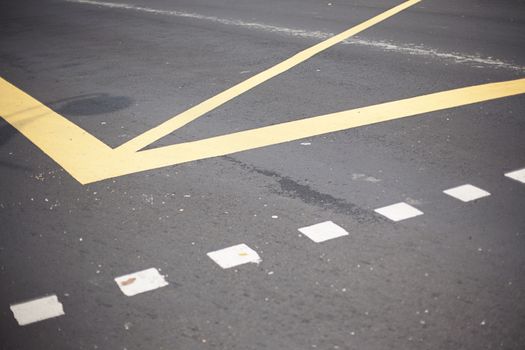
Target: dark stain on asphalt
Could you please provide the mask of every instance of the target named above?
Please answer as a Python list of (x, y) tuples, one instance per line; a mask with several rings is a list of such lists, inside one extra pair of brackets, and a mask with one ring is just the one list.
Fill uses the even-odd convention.
[(96, 94), (84, 95), (57, 102), (60, 106), (55, 110), (59, 113), (68, 116), (83, 116), (104, 114), (114, 112), (129, 107), (133, 101), (131, 98), (123, 96), (114, 96), (104, 93), (98, 93)]
[(276, 181), (279, 186), (279, 190), (274, 190), (273, 192), (286, 197), (298, 199), (309, 205), (314, 205), (326, 209), (330, 209), (343, 214), (351, 216), (359, 223), (380, 222), (384, 220), (375, 214), (343, 199), (334, 197), (334, 196), (314, 190), (308, 185), (301, 184), (295, 180), (273, 171), (258, 168), (244, 163), (230, 156), (224, 156), (223, 158), (240, 166), (244, 169), (269, 177)]

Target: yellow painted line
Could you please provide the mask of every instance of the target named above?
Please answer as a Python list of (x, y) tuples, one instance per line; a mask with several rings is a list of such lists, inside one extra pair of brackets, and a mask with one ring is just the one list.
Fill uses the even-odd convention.
[[(517, 95), (525, 93), (525, 79), (516, 80), (466, 87), (390, 102), (324, 115), (289, 122), (230, 134), (133, 153), (120, 169), (120, 173), (115, 176), (192, 161), (225, 155), (324, 134), (392, 120), (415, 116), (441, 110)], [(96, 181), (101, 179), (94, 178), (90, 181)]]
[(105, 173), (102, 168), (106, 159), (110, 164), (116, 153), (108, 146), (84, 130), (22, 91), (5, 80), (0, 78), (0, 114), (4, 119), (60, 165), (80, 182), (85, 182), (83, 177), (94, 178), (103, 178)]
[(258, 128), (225, 135), (138, 152), (132, 152), (112, 149), (79, 127), (4, 80), (0, 78), (0, 115), (58, 163), (80, 182), (84, 184), (133, 173), (213, 157), (220, 156), (348, 129), (432, 112), (521, 94), (525, 94), (525, 79), (521, 79), (473, 86), (440, 92), (334, 113)]
[(339, 34), (300, 52), (284, 61), (226, 90), (175, 116), (118, 147), (119, 150), (126, 151), (137, 151), (147, 146), (187, 124), (214, 109), (249, 90), (282, 73), (307, 60), (313, 56), (331, 47), (336, 44), (357, 34), (385, 20), (410, 7), (420, 2), (422, 0), (409, 0)]
[(308, 49), (277, 65), (231, 88), (175, 117), (115, 149), (111, 148), (84, 130), (0, 77), (0, 116), (18, 130), (80, 182), (84, 184), (133, 173), (213, 157), (220, 156), (347, 129), (431, 112), (525, 93), (525, 79), (479, 85), (446, 91), (339, 112), (279, 124), (145, 151), (137, 151), (231, 99), (302, 62), (316, 54), (357, 33), (419, 2), (419, 0), (410, 0), (384, 13)]

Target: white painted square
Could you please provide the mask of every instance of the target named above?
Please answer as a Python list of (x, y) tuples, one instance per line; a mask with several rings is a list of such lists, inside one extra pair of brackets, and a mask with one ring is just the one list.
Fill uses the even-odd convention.
[(27, 325), (36, 322), (60, 316), (64, 315), (63, 307), (56, 295), (52, 295), (22, 303), (11, 305), (10, 308), (15, 318), (20, 326)]
[(225, 269), (233, 267), (247, 263), (259, 263), (262, 261), (258, 254), (253, 250), (245, 244), (240, 244), (234, 246), (211, 252), (207, 253), (208, 256), (221, 267)]
[(332, 239), (348, 235), (348, 232), (341, 227), (331, 221), (324, 222), (301, 228), (297, 229), (302, 233), (308, 237), (313, 241), (317, 243), (323, 242)]
[(525, 183), (525, 168), (523, 169), (517, 170), (512, 172), (506, 173), (505, 176), (513, 179), (520, 182)]
[(165, 286), (169, 284), (156, 268), (152, 268), (141, 271), (118, 277), (114, 279), (117, 284), (122, 292), (127, 296), (133, 296), (137, 294), (157, 289)]
[(473, 201), (474, 200), (485, 197), (490, 196), (490, 193), (486, 191), (475, 186), (469, 184), (465, 184), (460, 186), (442, 191), (446, 194), (462, 201), (465, 202)]
[(374, 210), (376, 212), (384, 216), (393, 221), (399, 221), (407, 219), (418, 216), (423, 214), (423, 212), (412, 206), (404, 202), (400, 202), (395, 204), (380, 208)]

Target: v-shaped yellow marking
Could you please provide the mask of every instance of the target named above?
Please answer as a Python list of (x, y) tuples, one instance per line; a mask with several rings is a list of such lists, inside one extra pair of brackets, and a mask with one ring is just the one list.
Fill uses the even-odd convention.
[(362, 24), (314, 46), (188, 110), (115, 149), (111, 148), (87, 132), (0, 77), (0, 115), (9, 123), (41, 149), (80, 182), (84, 184), (133, 173), (196, 160), (219, 156), (352, 128), (421, 114), (525, 93), (525, 79), (479, 85), (446, 91), (334, 113), (243, 131), (230, 134), (143, 151), (139, 150), (231, 99), (358, 32), (389, 17), (420, 1), (410, 0)]
[(137, 151), (147, 146), (187, 124), (230, 100), (251, 89), (305, 61), (317, 54), (371, 27), (420, 2), (422, 0), (409, 0), (370, 19), (341, 33), (304, 50), (280, 63), (230, 88), (195, 106), (140, 135), (118, 147), (121, 150)]

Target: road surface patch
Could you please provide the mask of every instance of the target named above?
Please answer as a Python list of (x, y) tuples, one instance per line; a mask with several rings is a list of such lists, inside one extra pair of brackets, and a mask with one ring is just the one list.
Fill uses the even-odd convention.
[(36, 322), (65, 315), (62, 304), (58, 300), (56, 295), (48, 296), (17, 304), (11, 305), (10, 308), (15, 318), (20, 326), (27, 325)]
[(395, 204), (373, 210), (382, 215), (395, 222), (400, 221), (418, 216), (423, 214), (423, 212), (412, 206), (404, 202), (400, 202)]
[(443, 192), (448, 195), (464, 202), (468, 202), (476, 200), (485, 197), (490, 196), (490, 193), (482, 189), (477, 187), (470, 184), (466, 184), (460, 186), (445, 190)]
[(344, 229), (331, 221), (324, 222), (301, 228), (297, 229), (302, 233), (315, 242), (318, 243), (344, 236), (347, 236), (349, 233)]
[(525, 168), (511, 172), (505, 174), (505, 176), (520, 182), (525, 183)]
[(262, 260), (256, 252), (245, 244), (241, 244), (230, 247), (207, 253), (208, 257), (209, 257), (222, 268), (226, 269), (248, 263), (254, 263), (259, 264)]
[(142, 293), (160, 288), (165, 286), (169, 284), (156, 268), (151, 268), (145, 270), (122, 276), (118, 277), (114, 279), (117, 284), (122, 292), (127, 296), (133, 296)]

